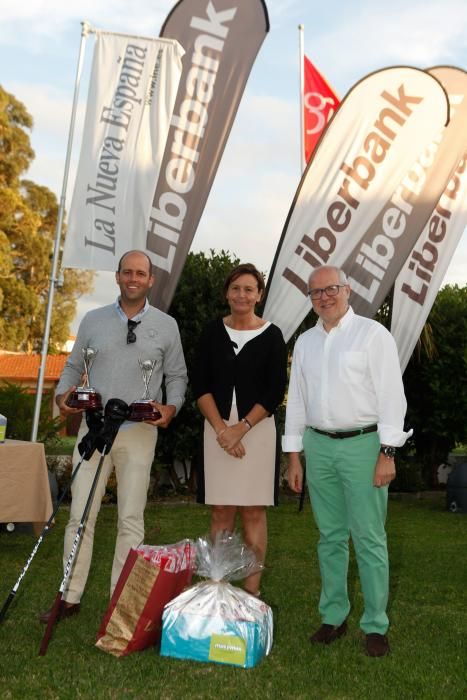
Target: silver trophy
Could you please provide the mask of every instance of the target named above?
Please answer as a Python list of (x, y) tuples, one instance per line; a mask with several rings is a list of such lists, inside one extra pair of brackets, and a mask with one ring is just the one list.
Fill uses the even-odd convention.
[(88, 410), (98, 410), (102, 409), (102, 402), (101, 395), (97, 392), (95, 388), (90, 385), (90, 370), (97, 354), (98, 350), (92, 347), (84, 347), (81, 351), (83, 356), (84, 372), (82, 379), (82, 385), (77, 387), (75, 391), (71, 393), (66, 402), (67, 405), (72, 408), (78, 408)]
[(142, 398), (130, 404), (130, 414), (127, 420), (134, 421), (153, 421), (161, 418), (161, 413), (152, 405), (152, 401), (149, 394), (149, 384), (157, 361), (148, 359), (144, 360), (138, 359), (138, 363), (140, 368), (145, 389)]

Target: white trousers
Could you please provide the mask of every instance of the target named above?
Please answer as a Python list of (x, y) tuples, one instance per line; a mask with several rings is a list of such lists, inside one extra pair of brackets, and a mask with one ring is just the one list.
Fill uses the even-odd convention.
[[(157, 438), (157, 429), (145, 423), (136, 423), (119, 431), (109, 454), (105, 457), (101, 472), (74, 564), (66, 589), (63, 594), (63, 599), (71, 603), (78, 603), (84, 591), (91, 563), (95, 525), (105, 491), (107, 482), (114, 467), (118, 486), (118, 529), (112, 570), (110, 591), (112, 595), (130, 548), (138, 545), (144, 540), (144, 516), (151, 469)], [(64, 568), (68, 559), (85, 506), (101, 455), (96, 451), (90, 461), (83, 462), (71, 487), (72, 499), (69, 521), (65, 530), (64, 553)], [(77, 437), (76, 445), (88, 430), (84, 420)], [(79, 463), (80, 456), (76, 446), (72, 460), (75, 466)]]

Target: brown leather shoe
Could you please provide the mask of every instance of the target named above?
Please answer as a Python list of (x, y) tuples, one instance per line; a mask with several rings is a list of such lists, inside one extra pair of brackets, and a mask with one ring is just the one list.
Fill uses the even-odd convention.
[[(80, 603), (76, 604), (68, 603), (62, 600), (59, 607), (58, 613), (56, 618), (56, 622), (58, 622), (73, 615), (80, 613)], [(43, 612), (39, 615), (39, 619), (41, 623), (47, 624), (52, 614), (53, 606), (51, 608)]]
[(320, 628), (312, 635), (310, 637), (310, 642), (315, 643), (329, 644), (333, 642), (346, 634), (347, 630), (347, 623), (345, 619), (342, 624), (338, 626), (334, 626), (329, 624), (322, 624)]
[(388, 640), (386, 636), (378, 633), (370, 633), (366, 635), (365, 642), (365, 646), (367, 655), (371, 657), (380, 657), (385, 656), (390, 653), (390, 648)]

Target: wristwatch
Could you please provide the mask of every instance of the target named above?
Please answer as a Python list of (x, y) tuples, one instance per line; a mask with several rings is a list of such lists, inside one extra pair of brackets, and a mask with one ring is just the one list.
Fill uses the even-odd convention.
[(392, 446), (384, 445), (383, 444), (380, 448), (380, 453), (384, 455), (389, 458), (394, 458), (396, 453), (396, 448)]

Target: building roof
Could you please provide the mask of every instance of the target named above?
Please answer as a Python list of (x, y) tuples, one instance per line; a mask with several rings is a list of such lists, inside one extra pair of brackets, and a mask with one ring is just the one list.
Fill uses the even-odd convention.
[[(41, 354), (4, 353), (6, 354), (0, 354), (0, 379), (12, 381), (19, 380), (37, 380), (41, 359)], [(47, 381), (58, 381), (66, 361), (69, 355), (62, 354), (60, 355), (48, 355), (46, 363), (46, 367), (44, 379)]]

